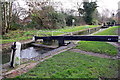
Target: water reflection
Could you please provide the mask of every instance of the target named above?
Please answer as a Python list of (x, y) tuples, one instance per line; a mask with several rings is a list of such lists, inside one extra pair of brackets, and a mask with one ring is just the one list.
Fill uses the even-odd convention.
[(35, 47), (30, 47), (21, 51), (21, 58), (27, 58), (28, 59), (33, 58), (48, 51), (50, 51), (50, 49), (41, 48)]
[[(22, 60), (24, 58), (30, 59), (31, 58), (37, 57), (37, 56), (47, 52), (48, 51), (52, 50), (51, 49), (45, 48), (31, 47), (28, 47), (28, 48), (21, 50), (20, 56)], [(6, 53), (2, 54), (2, 64), (6, 63), (10, 61), (10, 53)]]
[(29, 59), (35, 57), (39, 55), (39, 51), (38, 53), (34, 48), (35, 47), (32, 47), (25, 49), (21, 51), (21, 58), (28, 58)]
[(6, 63), (10, 61), (10, 53), (2, 53), (2, 64)]

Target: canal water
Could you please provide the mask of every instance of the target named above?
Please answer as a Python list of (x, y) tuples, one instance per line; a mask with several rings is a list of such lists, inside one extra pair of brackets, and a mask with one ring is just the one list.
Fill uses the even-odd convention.
[[(52, 50), (52, 49), (47, 48), (33, 47), (29, 47), (25, 49), (22, 49), (20, 55), (21, 59), (25, 59), (24, 58), (28, 59), (32, 58), (37, 57), (37, 56)], [(4, 53), (6, 54), (2, 54), (2, 64), (8, 63), (10, 60), (10, 54), (12, 53)]]

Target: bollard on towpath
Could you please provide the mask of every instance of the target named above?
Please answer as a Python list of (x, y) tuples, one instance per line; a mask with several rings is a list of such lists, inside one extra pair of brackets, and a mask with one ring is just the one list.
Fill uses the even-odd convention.
[(12, 51), (11, 52), (10, 65), (10, 67), (14, 68), (16, 64), (17, 65), (20, 65), (20, 55), (21, 47), (21, 43), (19, 42), (13, 42), (12, 46), (11, 47)]

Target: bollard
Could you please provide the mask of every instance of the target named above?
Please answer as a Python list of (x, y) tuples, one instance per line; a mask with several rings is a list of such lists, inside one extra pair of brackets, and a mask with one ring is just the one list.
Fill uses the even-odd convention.
[(11, 52), (10, 65), (10, 67), (14, 68), (16, 64), (17, 65), (20, 65), (20, 55), (21, 47), (21, 43), (19, 42), (13, 42), (13, 45), (11, 47), (12, 51)]
[(32, 41), (35, 42), (36, 41), (35, 36), (33, 36)]

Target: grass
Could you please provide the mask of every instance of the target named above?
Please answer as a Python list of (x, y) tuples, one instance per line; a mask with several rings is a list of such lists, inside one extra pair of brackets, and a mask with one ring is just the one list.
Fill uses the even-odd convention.
[(110, 28), (101, 32), (94, 34), (97, 35), (118, 35), (118, 28), (120, 28), (120, 26), (113, 26), (115, 27), (110, 27)]
[[(59, 35), (64, 34), (68, 32), (72, 32), (81, 30), (89, 28), (97, 27), (97, 25), (93, 25), (89, 26), (90, 25), (86, 26), (80, 26), (70, 27), (66, 27), (61, 29), (51, 30), (34, 30), (22, 31), (20, 30), (12, 31), (9, 33), (3, 36), (3, 39), (0, 40), (0, 44), (3, 44), (17, 41), (25, 40), (32, 39), (33, 35), (42, 36), (47, 36), (45, 35), (49, 36), (53, 34), (54, 35)], [(0, 37), (2, 37), (1, 35)], [(53, 31), (55, 32), (52, 32)]]
[(33, 38), (29, 36), (27, 37), (22, 37), (18, 38), (10, 39), (1, 40), (0, 43), (1, 44), (11, 43), (12, 42), (25, 40), (27, 40)]
[(105, 42), (89, 41), (81, 41), (77, 44), (80, 44), (76, 46), (77, 49), (81, 49), (81, 50), (93, 52), (102, 54), (106, 54), (112, 56), (116, 56), (118, 52), (117, 48), (110, 44)]
[(32, 69), (28, 72), (19, 76), (15, 77), (18, 78), (97, 78), (101, 77), (108, 78), (113, 78), (118, 75), (117, 71), (118, 67), (117, 61), (118, 62), (117, 60), (113, 60), (109, 59), (101, 58), (93, 56), (86, 55), (78, 53), (66, 51), (67, 52), (64, 52), (53, 57), (45, 61), (38, 64), (37, 67), (36, 67)]
[[(80, 41), (77, 46), (76, 48), (79, 49), (92, 52), (98, 53), (105, 54), (113, 56), (116, 56), (118, 52), (117, 48), (110, 44), (105, 42), (91, 41)], [(115, 27), (111, 27), (108, 29), (103, 31), (96, 34), (94, 35), (115, 35), (116, 31), (118, 28), (118, 26), (113, 26)]]
[(58, 35), (65, 34), (69, 32), (74, 32), (79, 31), (85, 29), (96, 27), (98, 26), (96, 25), (88, 25), (86, 26), (79, 26), (71, 27), (67, 27), (59, 29), (53, 30), (39, 30), (37, 33), (37, 35), (42, 36), (41, 34), (43, 34), (46, 35), (44, 34), (49, 35), (53, 35), (51, 34), (55, 35)]
[(86, 25), (88, 26), (83, 26), (71, 27), (68, 28), (68, 27), (62, 29), (58, 29), (58, 31), (67, 32), (73, 32), (85, 29), (90, 28), (97, 27), (97, 25)]

